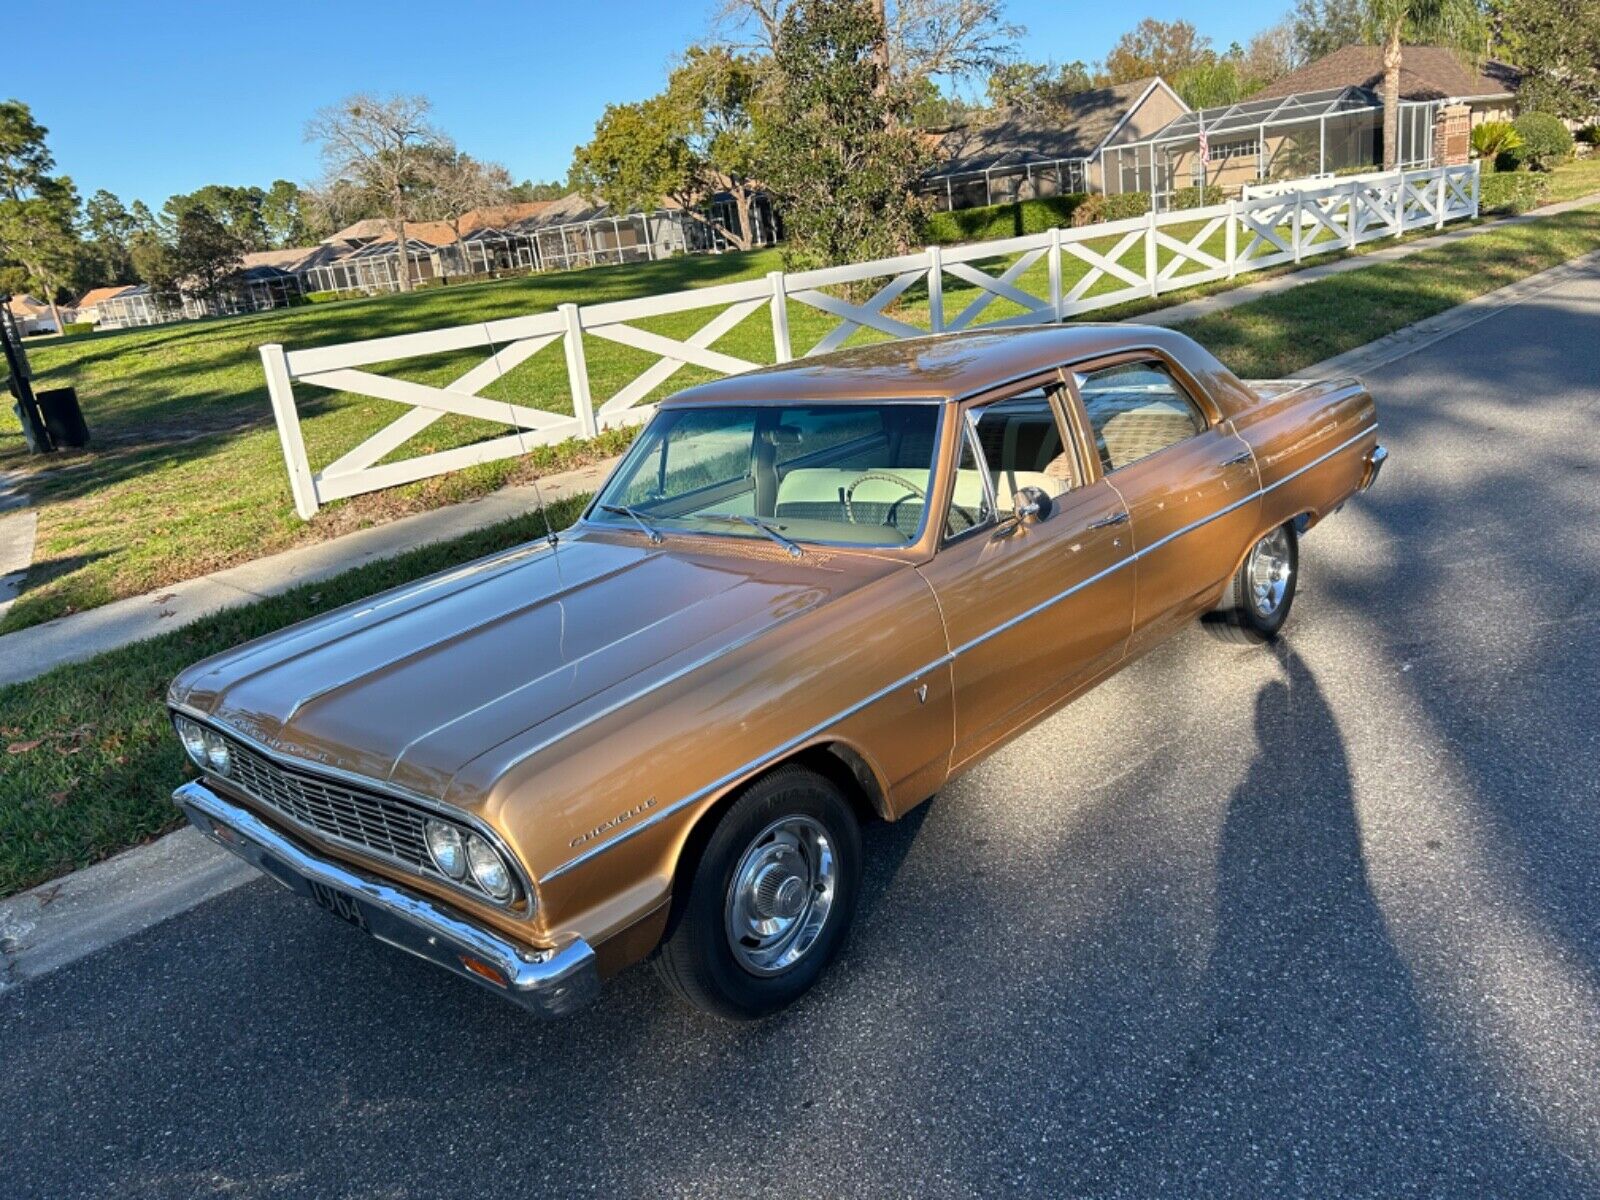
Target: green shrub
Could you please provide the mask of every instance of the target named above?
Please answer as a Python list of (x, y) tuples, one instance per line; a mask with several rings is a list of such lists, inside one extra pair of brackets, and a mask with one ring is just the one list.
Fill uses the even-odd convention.
[(1591, 123), (1578, 130), (1575, 136), (1575, 140), (1580, 143), (1591, 146), (1600, 145), (1600, 123)]
[(1470, 138), (1472, 150), (1483, 160), (1496, 161), (1501, 154), (1518, 150), (1522, 145), (1522, 138), (1512, 122), (1496, 121), (1486, 121), (1472, 129)]
[(333, 290), (306, 292), (303, 298), (305, 302), (313, 304), (331, 302), (347, 298), (346, 294)]
[(1208, 185), (1203, 188), (1198, 186), (1175, 190), (1171, 197), (1170, 210), (1186, 210), (1220, 204), (1226, 200), (1223, 189), (1217, 185)]
[(1113, 221), (1142, 216), (1151, 210), (1151, 196), (1149, 192), (1137, 191), (1106, 196), (1105, 221)]
[(1075, 227), (1101, 223), (1106, 220), (1107, 199), (1103, 194), (1095, 193), (1087, 196), (1074, 212), (1071, 223)]
[(70, 336), (86, 334), (92, 332), (95, 327), (95, 322), (66, 322), (63, 327), (63, 336)]
[(924, 223), (923, 235), (930, 244), (956, 244), (1043, 232), (1052, 227), (1069, 225), (1077, 208), (1088, 198), (1082, 193), (1071, 193), (1006, 204), (970, 208), (931, 214)]
[(1480, 180), (1480, 211), (1487, 213), (1509, 212), (1514, 213), (1524, 212), (1536, 205), (1549, 189), (1549, 176), (1523, 171), (1484, 173)]
[(1572, 135), (1558, 118), (1546, 113), (1533, 112), (1519, 115), (1512, 124), (1521, 140), (1521, 145), (1510, 152), (1518, 165), (1532, 170), (1547, 171), (1557, 164), (1571, 157), (1574, 143)]

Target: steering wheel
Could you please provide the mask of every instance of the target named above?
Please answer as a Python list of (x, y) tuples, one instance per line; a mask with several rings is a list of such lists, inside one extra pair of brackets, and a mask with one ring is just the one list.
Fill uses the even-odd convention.
[[(859, 476), (843, 491), (843, 503), (847, 520), (852, 524), (857, 523), (853, 513), (852, 501), (855, 490), (862, 484), (870, 480), (884, 481), (900, 486), (920, 499), (926, 501), (926, 493), (915, 485), (895, 475), (877, 472), (868, 472)], [(893, 525), (894, 508), (906, 497), (901, 497), (890, 503), (888, 517), (883, 523), (886, 527)]]

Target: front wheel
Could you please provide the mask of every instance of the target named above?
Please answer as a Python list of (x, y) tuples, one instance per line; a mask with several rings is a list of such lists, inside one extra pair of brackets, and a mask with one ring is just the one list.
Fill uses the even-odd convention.
[(1228, 602), (1219, 619), (1210, 623), (1210, 627), (1227, 641), (1259, 644), (1273, 639), (1287, 620), (1295, 596), (1298, 574), (1298, 539), (1291, 522), (1271, 530), (1255, 544), (1231, 582), (1225, 598)]
[(693, 873), (688, 895), (655, 960), (659, 975), (682, 999), (720, 1017), (749, 1020), (768, 1015), (790, 1004), (810, 988), (843, 944), (854, 913), (860, 883), (861, 847), (859, 826), (849, 804), (831, 782), (804, 768), (789, 765), (753, 783), (718, 822)]

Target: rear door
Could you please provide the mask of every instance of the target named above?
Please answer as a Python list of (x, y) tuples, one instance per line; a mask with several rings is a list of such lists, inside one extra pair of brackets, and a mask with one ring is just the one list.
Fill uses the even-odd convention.
[[(953, 493), (945, 515), (942, 547), (922, 569), (940, 604), (952, 650), (956, 713), (953, 770), (1012, 733), (1111, 667), (1122, 657), (1131, 627), (1134, 587), (1127, 511), (1114, 488), (1090, 477), (1064, 416), (1065, 387), (1058, 372), (1048, 377), (1021, 385), (964, 412)], [(1037, 488), (1045, 498), (1038, 518), (1021, 522), (1014, 514), (1014, 497), (1021, 488)]]
[(1070, 376), (1078, 417), (1094, 450), (1093, 469), (1128, 507), (1136, 556), (1136, 589), (1131, 654), (1149, 646), (1207, 607), (1221, 582), (1232, 572), (1257, 529), (1259, 480), (1252, 452), (1196, 384), (1160, 355), (1144, 351), (1076, 369)]

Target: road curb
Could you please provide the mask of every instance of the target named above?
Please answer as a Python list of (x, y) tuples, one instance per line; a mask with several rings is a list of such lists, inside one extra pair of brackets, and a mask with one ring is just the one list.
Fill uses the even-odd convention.
[[(0, 994), (178, 915), (260, 875), (194, 831), (186, 828), (0, 903)], [(1600, 250), (1479, 297), (1367, 345), (1300, 371), (1295, 377), (1320, 377), (1369, 371), (1404, 358), (1489, 317), (1568, 282), (1600, 270)]]
[(0, 902), (0, 995), (30, 979), (37, 978), (171, 918), (260, 875), (249, 866), (188, 827)]

